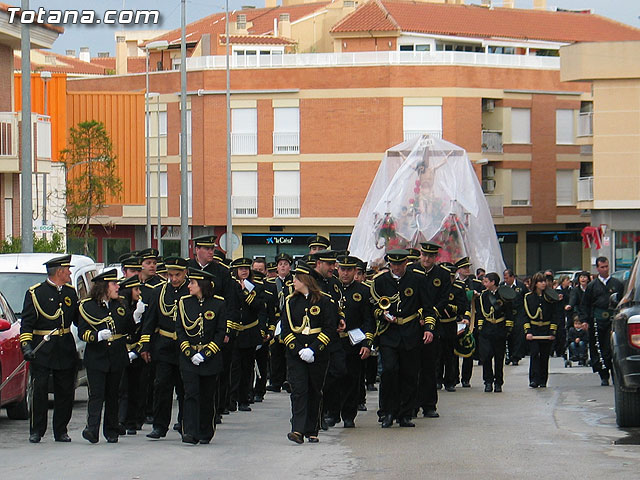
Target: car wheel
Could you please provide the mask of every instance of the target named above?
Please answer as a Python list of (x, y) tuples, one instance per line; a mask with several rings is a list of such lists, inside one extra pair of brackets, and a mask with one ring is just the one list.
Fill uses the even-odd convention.
[(620, 428), (640, 427), (640, 391), (624, 391), (622, 387), (622, 382), (614, 367), (613, 371), (614, 377), (615, 405), (616, 422)]
[(25, 393), (25, 397), (19, 402), (15, 404), (7, 406), (7, 414), (8, 418), (15, 420), (26, 420), (30, 418), (32, 396), (33, 390), (33, 384), (30, 374), (28, 377), (27, 385)]

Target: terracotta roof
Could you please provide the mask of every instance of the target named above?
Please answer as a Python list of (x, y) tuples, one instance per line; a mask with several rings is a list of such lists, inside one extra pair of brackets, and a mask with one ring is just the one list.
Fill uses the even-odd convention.
[[(146, 70), (146, 57), (128, 57), (127, 62), (127, 73), (144, 73)], [(115, 71), (116, 67), (116, 57), (91, 57), (91, 63), (101, 66), (107, 70)], [(156, 69), (151, 67), (150, 67), (152, 71)]]
[[(105, 67), (93, 63), (85, 62), (76, 58), (67, 56), (46, 50), (35, 50), (44, 56), (55, 56), (55, 65), (47, 63), (36, 63), (32, 57), (31, 66), (31, 71), (49, 71), (53, 73), (84, 74), (87, 75), (104, 75), (106, 71)], [(14, 70), (21, 70), (21, 61), (19, 55), (14, 55)]]
[[(319, 2), (298, 5), (284, 6), (279, 6), (272, 8), (263, 8), (240, 10), (230, 13), (230, 22), (235, 22), (238, 14), (245, 14), (247, 23), (251, 22), (252, 26), (248, 30), (248, 34), (263, 35), (273, 33), (273, 20), (279, 18), (280, 14), (288, 13), (292, 23), (326, 7), (331, 2)], [(186, 26), (186, 39), (187, 43), (198, 42), (203, 34), (218, 35), (225, 32), (225, 14), (223, 12), (213, 14), (191, 23)], [(181, 29), (176, 29), (149, 41), (167, 40), (170, 44), (180, 44)]]
[(363, 32), (375, 30), (393, 30), (390, 26), (394, 21), (398, 26), (400, 31), (485, 38), (499, 37), (517, 39), (542, 40), (571, 43), (581, 41), (619, 41), (640, 39), (640, 29), (635, 28), (595, 14), (538, 10), (499, 8), (490, 9), (475, 5), (456, 5), (408, 2), (404, 1), (372, 0), (358, 8), (332, 28), (331, 33)]
[[(276, 37), (264, 35), (230, 35), (230, 44), (259, 45), (295, 45), (297, 41), (281, 37)], [(224, 45), (226, 42), (226, 38), (225, 34), (219, 34), (220, 43)]]
[[(35, 24), (56, 32), (60, 34), (64, 33), (64, 28), (60, 26), (46, 23), (39, 23), (35, 22)], [(0, 3), (0, 11), (3, 11), (8, 13), (8, 9), (14, 6), (3, 3)]]

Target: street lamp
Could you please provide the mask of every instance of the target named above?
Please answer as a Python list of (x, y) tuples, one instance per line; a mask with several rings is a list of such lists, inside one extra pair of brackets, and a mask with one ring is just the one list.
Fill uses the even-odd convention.
[[(44, 116), (48, 116), (48, 88), (47, 90), (48, 83), (51, 79), (52, 75), (50, 71), (41, 71), (40, 76), (43, 82), (43, 92), (44, 112)], [(47, 187), (47, 173), (42, 173), (43, 181), (43, 219), (42, 221), (43, 225), (47, 225), (47, 207), (46, 203)]]
[(150, 129), (149, 106), (149, 98), (151, 94), (149, 92), (149, 54), (150, 50), (164, 50), (168, 48), (168, 42), (164, 40), (146, 43), (145, 47), (146, 59), (145, 78), (146, 82), (145, 95), (146, 134), (146, 227), (147, 247), (151, 249), (151, 222), (150, 199), (150, 190), (151, 186), (150, 173)]

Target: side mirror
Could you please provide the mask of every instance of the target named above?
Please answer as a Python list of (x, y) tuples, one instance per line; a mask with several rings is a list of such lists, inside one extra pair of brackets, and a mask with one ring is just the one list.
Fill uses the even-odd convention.
[(3, 318), (0, 318), (0, 332), (8, 330), (11, 328), (11, 323), (7, 320)]
[(609, 309), (613, 309), (612, 310), (616, 309), (619, 302), (619, 294), (617, 293), (613, 293), (609, 298)]

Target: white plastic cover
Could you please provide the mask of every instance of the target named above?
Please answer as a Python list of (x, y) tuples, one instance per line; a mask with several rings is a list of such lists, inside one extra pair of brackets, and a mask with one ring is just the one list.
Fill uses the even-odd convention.
[(383, 265), (386, 251), (398, 248), (420, 248), (420, 242), (432, 241), (442, 246), (437, 260), (454, 262), (465, 256), (469, 256), (474, 268), (484, 267), (487, 272), (496, 272), (501, 276), (505, 267), (492, 218), (478, 179), (464, 149), (444, 140), (424, 134), (387, 150), (361, 209), (348, 246), (351, 253), (372, 265)]

